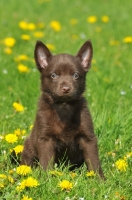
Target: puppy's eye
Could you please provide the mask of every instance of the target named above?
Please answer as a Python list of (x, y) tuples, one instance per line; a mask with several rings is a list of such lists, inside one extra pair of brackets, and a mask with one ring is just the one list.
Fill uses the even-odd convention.
[(51, 76), (52, 79), (57, 79), (58, 77), (59, 76), (55, 73), (52, 73)]
[(79, 78), (79, 74), (78, 73), (74, 73), (73, 76), (74, 79), (78, 79)]

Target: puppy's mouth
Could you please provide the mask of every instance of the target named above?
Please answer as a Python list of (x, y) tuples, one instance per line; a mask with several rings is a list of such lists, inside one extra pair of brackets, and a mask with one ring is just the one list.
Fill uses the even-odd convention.
[(79, 99), (80, 99), (81, 94), (77, 93), (73, 93), (63, 94), (59, 94), (52, 92), (49, 90), (44, 90), (44, 93), (48, 95), (50, 99), (51, 97), (54, 103), (70, 103), (71, 101), (71, 103)]
[(61, 103), (68, 102), (72, 102), (76, 100), (77, 99), (76, 95), (71, 95), (73, 96), (66, 94), (68, 95), (60, 95), (62, 96), (57, 95), (53, 95), (53, 98), (55, 102)]

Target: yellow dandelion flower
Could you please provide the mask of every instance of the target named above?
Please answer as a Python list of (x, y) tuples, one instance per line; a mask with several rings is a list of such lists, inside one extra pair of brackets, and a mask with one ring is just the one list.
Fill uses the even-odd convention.
[(74, 34), (72, 36), (73, 41), (74, 40), (78, 39), (78, 35)]
[(107, 153), (110, 157), (110, 154), (113, 158), (114, 157), (116, 156), (115, 152), (111, 152), (113, 151)]
[(9, 174), (13, 174), (16, 170), (15, 168), (10, 170), (9, 169)]
[(47, 47), (52, 51), (53, 51), (57, 48), (52, 44), (46, 44)]
[(45, 27), (45, 24), (42, 22), (40, 22), (36, 24), (37, 28), (41, 28), (40, 29)]
[(120, 196), (119, 192), (115, 192), (115, 196), (116, 198), (119, 197), (120, 197)]
[(128, 152), (130, 153), (127, 153), (126, 157), (129, 158), (132, 156), (132, 152)]
[(96, 64), (97, 61), (94, 59), (92, 59), (92, 64)]
[(7, 46), (4, 50), (5, 53), (9, 55), (12, 54), (12, 49), (8, 47)]
[(132, 43), (132, 36), (127, 36), (129, 37), (125, 37), (123, 40), (124, 43)]
[(19, 24), (18, 24), (21, 29), (26, 30), (28, 29), (28, 23), (24, 21), (20, 21)]
[(14, 183), (14, 179), (10, 176), (6, 176), (5, 174), (0, 174), (0, 182), (2, 183), (3, 182), (4, 184), (5, 180), (7, 180), (11, 183)]
[(69, 191), (70, 190), (73, 188), (73, 183), (72, 183), (67, 180), (65, 180), (61, 181), (58, 185), (58, 187), (59, 187), (63, 190)]
[(25, 65), (21, 64), (20, 63), (17, 67), (19, 71), (19, 72), (24, 73), (25, 73), (29, 72), (29, 68)]
[(10, 183), (14, 183), (14, 179), (10, 176), (7, 177), (7, 178)]
[(18, 135), (16, 136), (24, 135), (26, 132), (26, 130), (16, 129), (14, 132), (14, 134)]
[(28, 23), (27, 29), (33, 31), (31, 30), (35, 30), (36, 29), (36, 25), (33, 23)]
[(115, 162), (115, 166), (116, 166), (118, 170), (122, 171), (126, 171), (126, 170), (128, 166), (127, 162), (125, 161), (127, 160), (121, 159), (120, 159)]
[(29, 178), (23, 180), (19, 185), (19, 187), (18, 185), (16, 189), (19, 191), (20, 191), (26, 188), (27, 187), (35, 187), (39, 186), (39, 184), (37, 180), (31, 177), (27, 177)]
[(21, 39), (27, 41), (31, 39), (30, 35), (26, 34), (22, 34), (24, 35), (21, 35)]
[(26, 187), (26, 181), (24, 180), (20, 183), (19, 184), (16, 188), (17, 191), (21, 191), (25, 189)]
[(27, 130), (21, 130), (21, 135), (25, 135), (26, 131)]
[(34, 37), (36, 38), (40, 38), (44, 37), (44, 33), (40, 31), (37, 31), (33, 33)]
[[(15, 111), (20, 112), (24, 111), (24, 107), (19, 103), (15, 102), (14, 101), (13, 106), (15, 110)], [(14, 133), (14, 135), (15, 135), (15, 134)]]
[(87, 171), (86, 176), (90, 177), (94, 177), (96, 175), (94, 171), (92, 170), (88, 172)]
[(8, 37), (4, 39), (4, 45), (8, 47), (13, 47), (15, 45), (16, 41), (13, 37)]
[(109, 21), (109, 17), (105, 15), (101, 17), (101, 21), (104, 23), (108, 23)]
[(71, 177), (73, 178), (77, 176), (78, 175), (74, 172), (70, 172)]
[(20, 200), (32, 200), (31, 196), (30, 198), (27, 196), (23, 195), (23, 198)]
[(102, 28), (98, 26), (98, 27), (95, 28), (95, 31), (99, 33), (100, 32), (102, 31)]
[(94, 59), (92, 59), (92, 63), (95, 64), (98, 62)]
[(56, 175), (61, 176), (63, 175), (63, 173), (55, 170), (54, 171), (50, 171), (50, 175), (51, 174), (55, 176), (58, 176)]
[(20, 21), (19, 24), (18, 24), (21, 29), (26, 30), (31, 30), (31, 31), (36, 29), (36, 25), (33, 23), (28, 23), (24, 21)]
[(18, 136), (22, 135), (21, 134), (21, 130), (20, 129), (16, 129), (14, 132), (14, 134), (16, 134)]
[(0, 174), (0, 179), (6, 179), (8, 177), (4, 174)]
[(110, 79), (108, 78), (103, 78), (103, 81), (109, 83), (110, 81)]
[(109, 46), (118, 46), (120, 44), (119, 41), (115, 40), (110, 40), (109, 44), (111, 45)]
[(0, 183), (0, 188), (4, 188), (4, 183)]
[(24, 146), (22, 145), (18, 145), (12, 149), (15, 151), (16, 155), (17, 155), (23, 151)]
[(18, 56), (13, 59), (17, 62), (30, 60), (29, 59), (27, 55), (26, 55), (22, 54)]
[(13, 174), (14, 172), (14, 170), (12, 168), (10, 171), (9, 169), (9, 174)]
[(5, 136), (5, 140), (9, 143), (13, 143), (17, 142), (18, 138), (15, 134), (8, 134)]
[(26, 175), (32, 173), (31, 167), (26, 165), (22, 165), (16, 168), (16, 173), (20, 175)]
[(50, 26), (54, 31), (59, 32), (61, 30), (61, 26), (60, 22), (53, 20), (55, 21), (51, 21), (50, 23)]
[(98, 71), (98, 68), (95, 66), (93, 66), (92, 69), (95, 73), (96, 72)]
[(113, 152), (112, 155), (114, 157), (117, 155)]
[(31, 177), (28, 177), (26, 180), (26, 187), (37, 187), (39, 184), (37, 180)]
[(34, 125), (30, 125), (29, 130), (32, 130)]
[(73, 25), (74, 25), (78, 24), (78, 20), (74, 18), (70, 20), (70, 24)]
[(97, 21), (97, 17), (95, 16), (89, 16), (87, 19), (88, 24), (89, 23), (93, 23), (92, 24), (96, 22)]

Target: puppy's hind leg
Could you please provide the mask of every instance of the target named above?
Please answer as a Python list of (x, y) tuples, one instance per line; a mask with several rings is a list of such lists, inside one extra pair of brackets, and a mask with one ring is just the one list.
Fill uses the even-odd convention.
[(35, 151), (32, 144), (31, 143), (30, 138), (27, 138), (24, 145), (24, 149), (21, 156), (21, 160), (20, 164), (23, 165), (27, 165), (32, 167), (33, 165), (34, 158), (37, 157), (35, 155)]

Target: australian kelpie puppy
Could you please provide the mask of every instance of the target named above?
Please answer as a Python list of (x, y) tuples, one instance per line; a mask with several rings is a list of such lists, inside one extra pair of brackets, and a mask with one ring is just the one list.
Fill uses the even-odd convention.
[(25, 142), (24, 147), (21, 158), (21, 164), (33, 166), (34, 159), (38, 159), (40, 163), (44, 170), (48, 168), (53, 166), (55, 163), (59, 164), (63, 160), (65, 164), (69, 164), (72, 169), (79, 167), (85, 162), (88, 170), (93, 170), (98, 173), (104, 180), (104, 176), (101, 167), (98, 154), (97, 140), (94, 134), (93, 123), (88, 109), (87, 104), (83, 95), (85, 88), (85, 84), (86, 74), (90, 67), (93, 52), (92, 45), (90, 41), (86, 41), (82, 46), (78, 52), (76, 56), (65, 54), (53, 55), (49, 50), (42, 42), (38, 41), (36, 44), (34, 54), (37, 67), (40, 72), (41, 76), (41, 86), (42, 94), (39, 101), (38, 105), (38, 109), (33, 129), (31, 133)]

